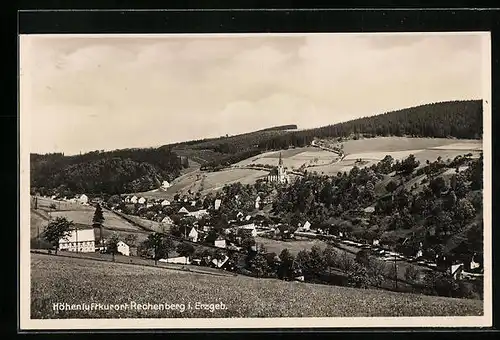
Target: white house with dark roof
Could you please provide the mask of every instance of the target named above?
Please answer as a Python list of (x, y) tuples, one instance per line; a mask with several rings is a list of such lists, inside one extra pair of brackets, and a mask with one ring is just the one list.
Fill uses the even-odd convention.
[(125, 242), (121, 241), (120, 240), (117, 244), (117, 249), (119, 253), (125, 256), (130, 256), (130, 248)]
[(61, 250), (77, 252), (95, 252), (95, 239), (94, 228), (91, 226), (81, 225), (77, 225), (75, 229), (71, 230), (69, 234), (65, 237), (61, 238), (58, 243), (58, 249)]
[(136, 204), (137, 202), (138, 204), (138, 197), (134, 195), (134, 197), (133, 195), (130, 199), (130, 203)]
[(87, 204), (89, 199), (87, 195), (83, 194), (79, 196), (78, 201), (79, 203), (83, 204)]
[(214, 246), (220, 248), (226, 248), (226, 240), (224, 238), (218, 237), (214, 242)]
[(178, 212), (180, 214), (189, 214), (189, 209), (188, 211), (185, 207), (181, 207)]
[(214, 204), (214, 208), (215, 210), (219, 210), (219, 209), (221, 205), (222, 200), (220, 199), (216, 199)]
[(145, 204), (147, 200), (145, 199), (147, 198), (141, 197), (137, 200), (137, 203), (141, 204)]
[(161, 221), (161, 223), (168, 224), (173, 224), (173, 220), (168, 216), (165, 216)]
[(162, 201), (161, 204), (163, 206), (168, 206), (172, 203), (168, 200), (166, 199)]
[(205, 216), (208, 216), (208, 213), (206, 209), (202, 209), (200, 210), (188, 212), (188, 214), (186, 215), (194, 217), (197, 219), (200, 219)]
[(165, 180), (165, 181), (162, 182), (162, 188), (165, 189), (169, 188), (171, 186), (169, 182)]

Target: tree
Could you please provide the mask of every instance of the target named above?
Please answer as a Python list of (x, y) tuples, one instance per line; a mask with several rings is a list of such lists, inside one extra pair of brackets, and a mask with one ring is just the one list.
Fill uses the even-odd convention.
[(468, 199), (464, 198), (458, 201), (456, 206), (455, 215), (457, 218), (460, 224), (463, 226), (468, 222), (474, 217), (476, 212), (474, 207)]
[(59, 240), (68, 236), (71, 234), (71, 230), (75, 227), (73, 221), (69, 221), (64, 217), (57, 217), (55, 220), (50, 222), (46, 228), (44, 234), (44, 239), (49, 243), (55, 247), (55, 251), (56, 255), (58, 250), (59, 244)]
[(107, 202), (109, 206), (112, 206), (120, 204), (122, 201), (121, 197), (118, 195), (112, 195), (108, 200)]
[(360, 264), (361, 265), (366, 266), (368, 265), (370, 260), (369, 257), (369, 251), (365, 249), (363, 249), (356, 253), (356, 263)]
[(387, 192), (391, 193), (398, 187), (397, 183), (393, 180), (391, 180), (385, 187), (385, 188), (387, 191)]
[(182, 243), (179, 243), (176, 249), (177, 253), (181, 256), (184, 256), (188, 258), (192, 257), (195, 252), (195, 249), (193, 245), (189, 243), (184, 242), (180, 242)]
[(113, 263), (114, 261), (115, 263), (115, 254), (118, 253), (118, 245), (119, 239), (117, 234), (115, 233), (114, 232), (108, 240), (107, 243), (106, 252), (112, 254)]
[(94, 227), (99, 227), (100, 232), (99, 234), (99, 238), (102, 246), (104, 246), (103, 231), (103, 226), (104, 218), (102, 208), (100, 204), (99, 203), (96, 205), (96, 209), (93, 218), (93, 223)]
[(405, 159), (401, 162), (397, 171), (403, 174), (409, 174), (413, 172), (413, 170), (419, 166), (420, 162), (416, 160), (414, 155), (412, 154)]
[(257, 253), (249, 262), (249, 268), (257, 277), (261, 277), (265, 276), (269, 273), (270, 269), (267, 258), (266, 258), (265, 254), (259, 253)]
[(125, 243), (130, 246), (136, 246), (137, 242), (137, 235), (135, 234), (128, 234), (125, 238)]
[(290, 253), (288, 249), (283, 249), (280, 254), (279, 257), (281, 262), (280, 263), (278, 270), (278, 277), (281, 279), (288, 279), (293, 278), (293, 272), (294, 264), (295, 260), (293, 255)]
[(331, 272), (331, 268), (333, 268), (337, 267), (339, 255), (338, 253), (333, 246), (329, 245), (324, 249), (323, 253), (323, 257), (325, 264), (329, 271), (330, 272)]
[(241, 242), (241, 246), (244, 250), (248, 252), (251, 251), (251, 248), (256, 245), (255, 239), (251, 236), (244, 236)]
[(430, 181), (429, 186), (432, 191), (436, 197), (439, 197), (442, 191), (446, 188), (446, 184), (445, 180), (441, 177), (438, 177), (434, 178)]
[(410, 266), (407, 267), (405, 271), (405, 279), (408, 281), (413, 283), (417, 281), (418, 277), (418, 271), (415, 267), (410, 265)]
[(342, 253), (340, 257), (340, 269), (345, 273), (346, 273), (350, 272), (353, 268), (355, 264), (354, 260), (352, 258), (348, 252), (344, 251), (342, 251)]
[(174, 244), (171, 238), (166, 235), (162, 233), (158, 233), (154, 233), (149, 235), (147, 239), (144, 241), (145, 247), (153, 252), (153, 257), (155, 261), (155, 265), (157, 265), (157, 261), (162, 258), (167, 257), (168, 259), (168, 255), (174, 248)]
[(349, 271), (348, 276), (348, 284), (353, 287), (360, 288), (368, 288), (370, 285), (370, 278), (367, 270), (365, 266), (361, 265), (362, 264), (355, 263), (353, 266), (352, 270)]

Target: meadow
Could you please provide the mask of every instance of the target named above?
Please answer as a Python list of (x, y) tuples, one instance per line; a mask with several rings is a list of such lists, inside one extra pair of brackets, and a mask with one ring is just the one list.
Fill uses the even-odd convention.
[[(293, 282), (286, 282), (274, 279), (258, 279), (240, 276), (232, 277), (222, 277), (143, 266), (32, 254), (31, 265), (31, 319), (64, 318), (181, 318), (268, 317), (360, 317), (421, 316), (464, 316), (483, 315), (483, 301), (435, 297), (390, 292), (379, 290), (368, 290)], [(57, 311), (52, 308), (53, 303), (79, 304), (83, 303), (122, 304), (129, 306), (132, 301), (143, 304), (152, 303), (184, 304), (186, 310), (140, 310), (128, 308), (124, 310), (87, 310)], [(225, 309), (212, 310), (188, 308), (189, 304), (193, 307), (196, 302), (207, 304), (224, 303)]]

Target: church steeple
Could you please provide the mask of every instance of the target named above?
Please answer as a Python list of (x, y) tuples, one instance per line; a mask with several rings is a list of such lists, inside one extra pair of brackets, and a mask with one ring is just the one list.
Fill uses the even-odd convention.
[(278, 165), (281, 166), (283, 165), (282, 160), (281, 153), (280, 151), (279, 157), (279, 161)]

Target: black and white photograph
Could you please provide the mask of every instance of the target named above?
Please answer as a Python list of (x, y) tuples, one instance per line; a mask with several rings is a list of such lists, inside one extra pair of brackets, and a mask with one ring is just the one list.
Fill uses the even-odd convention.
[(29, 34), (19, 36), (20, 138), (20, 308), (21, 326), (30, 329), (115, 328), (358, 327), (471, 327), (492, 325), (491, 230), (491, 74), (490, 33), (484, 32), (392, 33), (198, 34)]

